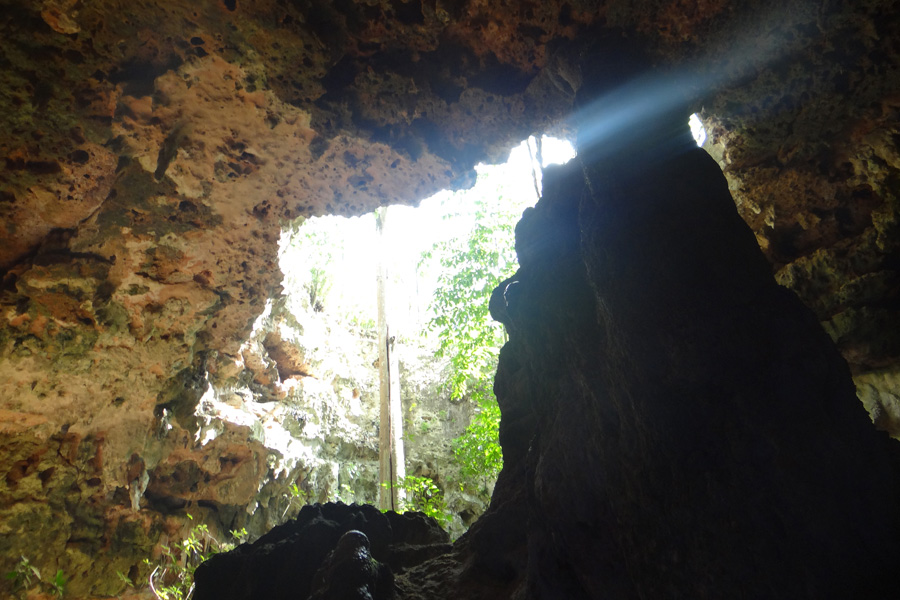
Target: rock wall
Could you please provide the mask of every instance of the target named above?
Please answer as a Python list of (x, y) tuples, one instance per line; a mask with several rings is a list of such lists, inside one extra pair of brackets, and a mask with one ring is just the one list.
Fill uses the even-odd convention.
[(402, 403), (404, 418), (404, 439), (408, 475), (431, 478), (441, 490), (449, 521), (442, 524), (453, 540), (463, 534), (488, 507), (494, 484), (488, 476), (474, 481), (463, 477), (454, 458), (453, 441), (464, 434), (476, 409), (475, 403), (467, 399), (451, 402), (449, 388), (445, 383), (448, 378), (448, 361), (435, 358), (433, 340), (422, 341), (411, 339), (401, 339), (397, 349), (399, 353)]
[(244, 545), (229, 553), (217, 555), (197, 570), (197, 600), (227, 598), (285, 600), (293, 598), (371, 598), (382, 600), (394, 599), (394, 575), (421, 563), (431, 557), (445, 553), (449, 550), (448, 535), (432, 520), (419, 513), (398, 514), (393, 512), (381, 513), (373, 506), (348, 506), (331, 503), (305, 507), (294, 521), (277, 527), (252, 544)]
[(241, 350), (242, 364), (231, 377), (221, 376), (200, 400), (197, 412), (200, 423), (197, 438), (203, 443), (216, 440), (222, 432), (237, 427), (249, 430), (250, 440), (259, 442), (266, 468), (255, 477), (245, 478), (254, 491), (233, 506), (232, 522), (223, 523), (228, 529), (245, 527), (254, 538), (296, 514), (304, 504), (339, 499), (350, 501), (374, 500), (377, 489), (377, 382), (370, 363), (375, 350), (373, 339), (355, 335), (324, 315), (302, 310), (288, 298), (280, 298), (258, 319), (251, 337)]
[[(196, 410), (197, 430), (193, 438), (203, 447), (200, 460), (195, 452), (176, 452), (152, 467), (146, 494), (153, 504), (164, 503), (171, 508), (189, 507), (199, 502), (215, 509), (209, 517), (220, 532), (245, 528), (252, 539), (295, 516), (303, 505), (333, 501), (376, 504), (379, 491), (378, 450), (379, 397), (377, 337), (372, 329), (351, 324), (341, 316), (309, 306), (307, 299), (288, 295), (272, 303), (254, 325), (254, 333), (241, 349), (242, 362), (230, 376), (222, 372), (200, 399)], [(441, 375), (447, 367), (422, 340), (398, 338), (393, 348), (399, 354), (405, 453), (408, 474), (431, 478), (442, 489), (450, 521), (445, 525), (456, 538), (486, 509), (491, 489), (461, 491), (459, 470), (453, 462), (452, 439), (462, 434), (472, 414), (471, 402), (449, 403)], [(208, 477), (206, 463), (228, 462), (227, 483)], [(242, 436), (244, 448), (233, 445), (223, 449), (222, 440)], [(233, 485), (240, 481), (240, 493)]]
[(579, 143), (581, 166), (573, 165), (547, 172), (544, 197), (517, 227), (516, 243), (521, 269), (494, 292), (492, 314), (510, 329), (510, 342), (503, 348), (495, 385), (503, 414), (500, 433), (506, 461), (489, 511), (448, 555), (422, 566), (405, 580), (415, 591), (401, 597), (423, 598), (443, 582), (446, 598), (723, 598), (843, 598), (861, 594), (878, 599), (897, 595), (893, 574), (900, 551), (898, 443), (875, 431), (855, 397), (849, 369), (808, 308), (775, 281), (752, 233), (734, 209), (725, 178), (707, 153), (692, 147), (686, 128), (678, 139), (658, 135), (666, 119), (634, 132), (639, 142), (600, 147)]
[[(618, 144), (597, 144), (589, 137), (580, 137), (578, 161), (547, 171), (542, 200), (525, 213), (515, 232), (520, 270), (493, 291), (491, 314), (506, 325), (511, 338), (502, 351), (495, 386), (503, 414), (500, 434), (506, 460), (489, 511), (453, 546), (411, 569), (393, 568), (354, 559), (336, 537), (316, 547), (319, 555), (301, 561), (303, 572), (340, 570), (360, 586), (328, 597), (471, 598), (799, 598), (894, 597), (894, 568), (900, 555), (900, 446), (875, 429), (857, 400), (849, 368), (808, 307), (776, 282), (752, 232), (735, 209), (725, 178), (711, 157), (694, 145), (678, 110), (658, 113)], [(581, 91), (591, 101), (610, 84), (628, 83), (629, 70), (597, 60)], [(254, 554), (248, 549), (228, 556), (228, 564), (244, 573), (227, 588), (264, 585), (252, 568)], [(229, 594), (211, 575), (199, 593), (243, 599), (251, 587)], [(585, 115), (586, 121), (617, 110), (616, 97), (602, 97), (604, 105)], [(279, 554), (292, 557), (305, 545), (299, 541), (284, 544)]]
[[(66, 433), (51, 438), (51, 452), (38, 450), (33, 442), (9, 449), (16, 461), (5, 481), (15, 500), (5, 522), (10, 533), (5, 548), (9, 557), (25, 556), (36, 565), (56, 562), (77, 594), (84, 586), (96, 595), (120, 593), (126, 588), (117, 570), (142, 586), (152, 566), (142, 562), (158, 554), (161, 544), (176, 542), (198, 523), (205, 523), (220, 541), (230, 540), (230, 531), (245, 529), (252, 540), (291, 518), (306, 504), (336, 500), (375, 504), (379, 488), (377, 436), (378, 396), (376, 335), (325, 312), (318, 312), (302, 298), (283, 297), (269, 303), (233, 362), (214, 372), (186, 370), (157, 405), (155, 423), (124, 464), (126, 484), (116, 489), (113, 498), (123, 506), (112, 515), (98, 508), (103, 439), (82, 439)], [(449, 528), (457, 538), (486, 507), (491, 490), (460, 492), (458, 469), (452, 463), (451, 440), (463, 432), (473, 411), (469, 403), (450, 404), (440, 377), (444, 368), (419, 341), (400, 340), (396, 346), (402, 357), (401, 374), (407, 461), (410, 474), (432, 478), (444, 491), (450, 517)], [(118, 551), (106, 553), (101, 569), (90, 558), (103, 550), (103, 544), (112, 544)], [(53, 541), (37, 552), (25, 531)], [(115, 518), (113, 531), (99, 529), (103, 518)], [(52, 518), (53, 510), (69, 513), (63, 522)], [(65, 542), (75, 532), (84, 537), (80, 544)], [(36, 493), (48, 493), (48, 501), (36, 503)], [(78, 468), (78, 460), (88, 460), (90, 469)]]
[[(777, 282), (793, 290), (815, 313), (852, 368), (863, 401), (880, 373), (895, 372), (900, 342), (895, 324), (900, 316), (900, 280), (898, 276), (898, 206), (896, 181), (900, 160), (897, 134), (899, 81), (896, 40), (900, 30), (896, 11), (881, 3), (857, 4), (849, 11), (849, 3), (822, 5), (821, 10), (795, 3), (771, 14), (783, 21), (772, 33), (741, 49), (749, 57), (772, 51), (771, 44), (780, 43), (780, 55), (760, 76), (724, 86), (714, 98), (702, 104), (709, 140), (705, 146), (722, 166), (740, 214), (751, 227), (766, 257), (774, 264)], [(899, 413), (889, 404), (870, 414), (879, 426), (900, 439)], [(777, 43), (778, 32), (792, 32)], [(721, 46), (722, 57), (734, 55)]]
[[(166, 2), (142, 5), (114, 0), (86, 5), (50, 0), (37, 3), (2, 2), (1, 202), (2, 328), (0, 332), (0, 423), (4, 464), (0, 500), (0, 571), (8, 572), (26, 550), (45, 572), (65, 571), (73, 597), (114, 593), (115, 570), (128, 572), (136, 557), (180, 530), (162, 513), (134, 513), (131, 489), (181, 504), (184, 497), (231, 506), (247, 499), (252, 486), (221, 492), (207, 483), (265, 476), (267, 451), (244, 429), (220, 436), (204, 449), (197, 449), (195, 410), (210, 380), (223, 390), (255, 320), (278, 290), (277, 243), (284, 220), (324, 213), (359, 214), (387, 202), (413, 202), (443, 188), (468, 184), (475, 161), (498, 156), (537, 122), (548, 125), (563, 112), (564, 98), (546, 84), (527, 90), (535, 63), (520, 54), (512, 66), (472, 47), (482, 36), (441, 35), (455, 16), (416, 4), (378, 7), (350, 4), (335, 8), (318, 3)], [(167, 465), (166, 481), (175, 482), (193, 454), (204, 467), (197, 490), (145, 485), (146, 465)], [(512, 30), (522, 49), (535, 45)], [(235, 458), (220, 464), (213, 457), (220, 452)], [(494, 83), (511, 74), (516, 85)], [(388, 51), (373, 60), (375, 45)]]

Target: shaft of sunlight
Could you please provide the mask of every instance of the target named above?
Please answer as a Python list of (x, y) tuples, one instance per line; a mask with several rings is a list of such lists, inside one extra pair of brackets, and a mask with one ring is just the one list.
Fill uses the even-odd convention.
[[(579, 151), (601, 151), (618, 144), (643, 126), (647, 132), (666, 119), (682, 110), (685, 121), (690, 113), (688, 107), (694, 101), (754, 74), (767, 65), (796, 50), (797, 36), (791, 37), (789, 33), (794, 24), (806, 22), (812, 17), (802, 10), (793, 10), (789, 3), (759, 16), (755, 22), (747, 22), (742, 37), (729, 41), (727, 53), (704, 57), (665, 74), (639, 75), (596, 95), (575, 110), (573, 120), (579, 129), (578, 140)], [(666, 143), (665, 137), (673, 131), (663, 131), (651, 138), (653, 143)], [(611, 73), (617, 70), (616, 57), (609, 58)], [(691, 124), (697, 144), (702, 146), (696, 127)], [(598, 81), (591, 81), (590, 85), (597, 86)]]

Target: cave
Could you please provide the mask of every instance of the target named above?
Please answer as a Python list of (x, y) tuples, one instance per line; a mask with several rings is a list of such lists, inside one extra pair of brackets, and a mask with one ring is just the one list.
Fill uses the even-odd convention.
[[(519, 272), (496, 286), (489, 310), (510, 332), (495, 379), (505, 463), (486, 513), (453, 545), (432, 523), (360, 507), (309, 505), (287, 529), (273, 530), (254, 545), (211, 560), (198, 571), (197, 598), (309, 597), (314, 598), (891, 598), (900, 550), (900, 176), (898, 43), (900, 15), (891, 2), (554, 1), (549, 2), (205, 0), (194, 3), (47, 0), (2, 3), (0, 222), (0, 571), (21, 571), (23, 557), (71, 598), (155, 597), (126, 583), (149, 576), (144, 558), (185, 537), (187, 505), (225, 527), (254, 506), (272, 471), (265, 450), (238, 427), (199, 445), (197, 406), (211, 382), (224, 385), (242, 374), (242, 346), (281, 284), (276, 245), (284, 225), (321, 214), (358, 215), (388, 204), (413, 204), (439, 190), (470, 188), (475, 164), (502, 162), (516, 142), (541, 133), (574, 140), (579, 157), (546, 171), (542, 198), (516, 226)], [(708, 133), (701, 149), (690, 136), (688, 117), (696, 112)], [(22, 592), (14, 577), (0, 583), (4, 596)]]

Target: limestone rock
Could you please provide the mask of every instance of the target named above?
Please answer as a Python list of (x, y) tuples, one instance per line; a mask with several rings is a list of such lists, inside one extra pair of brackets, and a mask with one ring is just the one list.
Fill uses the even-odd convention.
[(875, 425), (879, 429), (887, 432), (896, 439), (900, 439), (900, 378), (892, 371), (868, 373), (854, 378), (857, 388), (857, 393)]
[[(735, 213), (724, 179), (708, 155), (685, 145), (678, 152), (639, 157), (581, 145), (583, 168), (573, 165), (547, 173), (544, 197), (516, 228), (521, 269), (514, 277), (516, 294), (505, 284), (504, 311), (495, 315), (511, 325), (510, 343), (503, 349), (495, 387), (503, 414), (501, 437), (506, 462), (490, 512), (472, 529), (467, 546), (476, 565), (455, 578), (461, 586), (482, 571), (506, 591), (493, 597), (577, 598), (694, 597), (845, 597), (865, 588), (871, 597), (887, 598), (892, 594), (891, 565), (899, 551), (895, 446), (874, 431), (855, 399), (849, 371), (807, 308), (774, 281), (749, 229)], [(525, 518), (528, 524), (523, 535), (510, 521)]]
[(202, 565), (196, 573), (197, 588), (195, 598), (220, 600), (268, 598), (274, 600), (293, 598), (389, 599), (394, 597), (393, 575), (449, 550), (448, 537), (433, 520), (419, 513), (396, 514), (391, 512), (382, 514), (373, 506), (330, 504), (305, 506), (294, 521), (281, 525), (251, 544), (243, 545), (228, 553), (217, 555)]
[(310, 596), (311, 600), (341, 599), (352, 600), (389, 600), (395, 597), (393, 579), (390, 569), (386, 568), (371, 557), (369, 539), (361, 532), (352, 530), (343, 534), (314, 577), (313, 590)]

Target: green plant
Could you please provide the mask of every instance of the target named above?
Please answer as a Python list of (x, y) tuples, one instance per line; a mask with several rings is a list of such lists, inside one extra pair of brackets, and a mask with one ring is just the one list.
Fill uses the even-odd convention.
[(345, 484), (341, 484), (337, 493), (337, 500), (344, 503), (349, 505), (353, 503), (355, 494), (349, 484), (343, 483)]
[(417, 431), (414, 425), (412, 417), (407, 417), (403, 419), (402, 438), (405, 443), (414, 443), (417, 438)]
[[(436, 355), (449, 359), (451, 370), (449, 380), (451, 399), (459, 400), (469, 396), (482, 394), (487, 380), (495, 369), (500, 347), (505, 340), (504, 327), (491, 319), (488, 307), (491, 291), (503, 279), (512, 274), (516, 266), (514, 251), (513, 230), (514, 216), (496, 210), (484, 200), (475, 201), (474, 224), (466, 236), (438, 243), (425, 255), (424, 260), (435, 259), (439, 262), (441, 270), (431, 303), (431, 309), (434, 315), (427, 328), (438, 335), (439, 347)], [(496, 205), (504, 204), (502, 198)]]
[(358, 328), (364, 332), (374, 331), (376, 327), (376, 323), (374, 319), (354, 313), (350, 315), (349, 320), (350, 325)]
[(15, 570), (8, 573), (4, 576), (12, 581), (13, 590), (17, 592), (27, 590), (33, 587), (35, 581), (40, 581), (41, 577), (38, 569), (32, 565), (26, 557), (22, 556), (16, 566)]
[[(282, 253), (289, 248), (293, 248), (291, 265), (281, 265), (285, 275), (284, 288), (296, 292), (302, 289), (308, 301), (308, 308), (316, 312), (323, 310), (326, 298), (332, 287), (332, 279), (330, 275), (333, 267), (335, 254), (341, 252), (342, 247), (334, 242), (332, 235), (336, 225), (330, 221), (318, 219), (306, 221), (299, 225), (294, 225), (282, 243)], [(334, 239), (341, 240), (339, 236)]]
[(116, 570), (116, 574), (120, 581), (124, 583), (129, 587), (135, 587), (134, 583), (131, 578), (120, 571)]
[(66, 579), (62, 570), (58, 569), (52, 580), (43, 579), (39, 570), (25, 556), (21, 556), (15, 570), (7, 573), (6, 578), (12, 581), (13, 590), (20, 594), (24, 594), (37, 588), (42, 593), (62, 598), (65, 592)]
[(237, 545), (241, 544), (248, 540), (249, 535), (246, 529), (242, 527), (240, 530), (230, 530), (229, 534)]
[(289, 496), (285, 495), (289, 501), (282, 515), (282, 521), (290, 510), (295, 507), (301, 507), (309, 502), (310, 494), (304, 490), (295, 482), (289, 488)]
[(500, 411), (492, 389), (492, 381), (499, 355), (499, 351), (506, 338), (502, 325), (492, 321), (488, 309), (491, 292), (498, 283), (512, 274), (517, 264), (514, 251), (514, 223), (519, 213), (514, 207), (503, 210), (496, 208), (513, 205), (505, 197), (499, 202), (475, 201), (474, 224), (467, 236), (436, 244), (424, 259), (439, 260), (441, 272), (431, 305), (434, 316), (427, 327), (437, 334), (439, 342), (438, 356), (447, 357), (450, 365), (449, 383), (451, 400), (458, 401), (468, 398), (476, 404), (475, 415), (463, 435), (453, 441), (454, 455), (462, 476), (470, 484), (481, 483), (485, 479), (495, 479), (502, 466), (502, 452), (498, 440)]
[(454, 440), (452, 445), (455, 459), (460, 468), (460, 472), (463, 478), (470, 481), (476, 481), (482, 478), (496, 480), (503, 465), (502, 452), (498, 442), (500, 415), (500, 409), (492, 393), (490, 396), (483, 396), (478, 399), (478, 407), (464, 434)]
[[(447, 509), (442, 490), (437, 486), (431, 478), (408, 475), (397, 481), (397, 486), (404, 492), (401, 505), (400, 513), (412, 510), (421, 512), (437, 520), (442, 527), (446, 527), (450, 521), (451, 517)], [(381, 485), (386, 488), (389, 484), (385, 482)]]
[[(148, 578), (151, 590), (159, 600), (190, 600), (194, 590), (194, 573), (199, 565), (213, 555), (219, 552), (230, 550), (234, 545), (219, 542), (210, 533), (206, 524), (198, 524), (190, 530), (187, 537), (179, 543), (168, 546), (162, 546), (162, 553), (158, 562)], [(187, 514), (188, 518), (193, 520), (193, 515)], [(150, 565), (149, 560), (144, 561)]]

